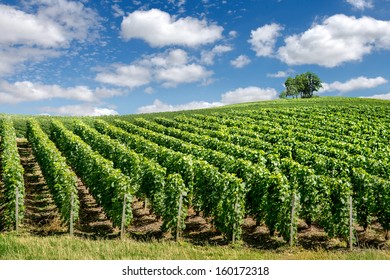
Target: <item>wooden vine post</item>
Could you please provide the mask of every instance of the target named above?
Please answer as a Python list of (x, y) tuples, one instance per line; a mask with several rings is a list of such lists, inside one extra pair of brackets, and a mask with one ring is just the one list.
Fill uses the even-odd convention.
[(126, 213), (126, 202), (127, 198), (125, 193), (124, 195), (123, 206), (122, 212), (121, 229), (121, 239), (123, 240), (125, 236), (125, 229)]
[(292, 194), (291, 209), (291, 214), (290, 231), (290, 241), (289, 243), (291, 248), (294, 244), (294, 225), (295, 207), (295, 193)]
[(145, 197), (144, 204), (144, 210), (146, 210), (148, 206), (148, 199), (149, 198)]
[(18, 232), (19, 226), (19, 189), (20, 188), (16, 187), (15, 192), (15, 228), (16, 232)]
[[(234, 244), (236, 240), (236, 232), (235, 234), (236, 230), (236, 225), (234, 222), (233, 227), (232, 242)], [(236, 200), (234, 207), (234, 213), (238, 212), (237, 211), (238, 204), (237, 206), (237, 202)]]
[(73, 222), (74, 218), (74, 195), (72, 191), (70, 199), (70, 215), (69, 230), (70, 236), (73, 236), (74, 234), (74, 226)]
[(349, 199), (349, 230), (349, 249), (352, 250), (353, 248), (353, 209), (352, 200), (352, 196), (350, 196)]
[(177, 219), (178, 219), (177, 223), (176, 236), (176, 241), (178, 241), (180, 237), (181, 229), (181, 217), (182, 207), (183, 199), (183, 195), (182, 193), (180, 194), (179, 203), (178, 214)]

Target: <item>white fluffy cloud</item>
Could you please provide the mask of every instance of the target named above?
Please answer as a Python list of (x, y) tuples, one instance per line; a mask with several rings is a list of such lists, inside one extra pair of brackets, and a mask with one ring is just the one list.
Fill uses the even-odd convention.
[(284, 78), (289, 76), (295, 72), (293, 69), (289, 69), (285, 71), (279, 71), (276, 73), (269, 73), (268, 72), (267, 77), (276, 78)]
[(38, 5), (36, 13), (28, 13), (6, 5), (0, 5), (0, 32), (3, 36), (0, 36), (0, 44), (9, 46), (20, 45), (46, 47), (63, 47), (69, 45), (70, 41), (77, 40), (82, 41), (86, 40), (92, 36), (96, 36), (96, 29), (100, 26), (98, 14), (91, 9), (85, 7), (81, 2), (62, 0), (41, 0), (35, 1), (32, 5)]
[(388, 82), (385, 78), (381, 77), (371, 78), (364, 77), (360, 77), (351, 79), (345, 82), (341, 82), (337, 81), (329, 84), (327, 83), (323, 83), (323, 87), (324, 88), (320, 89), (319, 93), (337, 91), (342, 93), (356, 90), (374, 88), (380, 85), (384, 84)]
[(54, 0), (39, 0), (34, 3), (40, 5), (37, 13), (37, 17), (41, 18), (46, 22), (51, 22), (60, 27), (68, 42), (73, 41), (71, 40), (83, 41), (96, 38), (98, 35), (97, 33), (100, 27), (100, 17), (97, 12), (90, 8), (85, 7), (82, 1)]
[(224, 45), (217, 45), (210, 51), (202, 51), (201, 56), (201, 62), (207, 65), (212, 65), (214, 64), (214, 60), (216, 56), (220, 56), (225, 53), (228, 52), (232, 51), (233, 49), (232, 47)]
[(207, 85), (213, 72), (208, 70), (204, 67), (191, 61), (186, 51), (179, 49), (174, 49), (163, 53), (146, 56), (130, 65), (113, 65), (111, 70), (98, 73), (95, 79), (100, 82), (127, 87), (131, 89), (151, 83), (153, 81), (160, 83), (164, 87), (176, 87), (178, 84), (200, 82)]
[(145, 113), (164, 112), (177, 111), (186, 110), (201, 109), (215, 107), (225, 105), (219, 102), (215, 102), (211, 103), (203, 101), (196, 101), (184, 104), (175, 105), (171, 105), (160, 101), (160, 100), (156, 99), (153, 103), (153, 104), (145, 106), (138, 108), (137, 113)]
[(279, 96), (276, 90), (272, 88), (267, 88), (265, 89), (257, 87), (252, 86), (252, 87), (241, 88), (231, 91), (229, 91), (221, 95), (221, 100), (217, 102), (195, 101), (184, 104), (174, 105), (168, 104), (161, 101), (157, 99), (150, 105), (145, 106), (138, 108), (137, 113), (148, 113), (170, 111), (176, 111), (208, 108), (232, 104), (238, 103), (259, 101), (264, 100), (270, 100), (275, 99)]
[(190, 47), (194, 47), (205, 44), (212, 43), (221, 38), (222, 34), (223, 28), (215, 24), (211, 23), (210, 24), (205, 20), (201, 20), (191, 17), (177, 18), (163, 11), (156, 9), (152, 9), (147, 11), (135, 11), (123, 19), (121, 26), (121, 35), (125, 40), (129, 40), (137, 38), (144, 40), (153, 47), (160, 47), (172, 45), (181, 45)]
[(251, 102), (265, 100), (270, 100), (274, 99), (278, 97), (278, 93), (275, 89), (271, 88), (265, 88), (265, 89), (257, 87), (251, 86), (253, 87), (239, 88), (235, 90), (226, 92), (227, 93), (222, 94), (221, 98), (221, 102), (225, 104), (231, 104), (247, 102)]
[(48, 85), (26, 81), (12, 83), (12, 84), (5, 81), (0, 81), (0, 104), (14, 104), (22, 102), (26, 102), (59, 98), (71, 100), (77, 100), (91, 102), (97, 102), (101, 99), (123, 94), (120, 91), (103, 88), (97, 88), (93, 91), (87, 87), (83, 86), (64, 88), (58, 85)]
[(115, 68), (113, 72), (108, 72), (98, 73), (95, 79), (100, 82), (113, 85), (127, 87), (131, 89), (137, 87), (148, 84), (151, 79), (151, 74), (148, 68), (136, 65), (115, 65), (111, 68)]
[(390, 49), (390, 21), (377, 20), (370, 17), (364, 17), (358, 18), (341, 14), (337, 14), (326, 19), (320, 24), (316, 24), (304, 33), (290, 36), (285, 39), (285, 46), (279, 48), (278, 53), (280, 59), (284, 62), (290, 65), (312, 64), (316, 64), (327, 67), (334, 67), (349, 61), (358, 61), (362, 59), (364, 55), (368, 54), (375, 50), (382, 49)]
[(5, 45), (15, 45), (22, 44), (30, 46), (55, 47), (64, 43), (67, 41), (64, 33), (61, 27), (53, 22), (47, 21), (41, 17), (23, 12), (12, 7), (4, 5), (0, 5), (0, 31), (2, 35), (0, 37), (0, 44)]
[(388, 94), (381, 94), (369, 96), (364, 96), (360, 98), (370, 98), (377, 99), (390, 100), (390, 93), (386, 93)]
[(232, 65), (236, 68), (242, 68), (249, 64), (252, 61), (245, 55), (240, 55), (235, 59), (230, 61), (231, 65)]
[(374, 7), (373, 2), (372, 0), (345, 0), (354, 7), (358, 9), (363, 10), (366, 8), (372, 8)]
[(113, 109), (109, 108), (106, 108), (96, 107), (92, 105), (88, 104), (82, 104), (80, 105), (69, 105), (58, 107), (45, 107), (41, 109), (41, 110), (46, 113), (43, 114), (51, 114), (65, 116), (99, 116), (114, 115), (118, 115), (118, 112)]
[(191, 64), (187, 65), (182, 65), (170, 67), (166, 69), (160, 69), (156, 71), (156, 79), (162, 82), (162, 86), (167, 87), (175, 87), (179, 84), (186, 83), (191, 83), (201, 81), (207, 84), (208, 77), (211, 77), (212, 72), (207, 70), (202, 66), (195, 64)]
[(85, 7), (81, 2), (61, 0), (38, 0), (24, 3), (29, 13), (11, 6), (0, 4), (0, 76), (11, 74), (21, 65), (26, 62), (31, 61), (40, 61), (60, 55), (62, 50), (70, 47), (72, 42), (77, 41), (84, 42), (84, 41), (96, 38), (100, 27), (100, 19), (97, 13), (91, 9)]
[(274, 23), (272, 24), (268, 24), (251, 31), (251, 36), (248, 41), (251, 45), (253, 50), (256, 52), (256, 56), (269, 56), (273, 55), (275, 45), (277, 38), (281, 35), (280, 32), (283, 28), (281, 25)]

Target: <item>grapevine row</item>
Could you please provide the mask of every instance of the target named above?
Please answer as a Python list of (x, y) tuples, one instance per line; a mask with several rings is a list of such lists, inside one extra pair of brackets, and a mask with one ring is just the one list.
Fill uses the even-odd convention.
[(1, 121), (0, 133), (1, 139), (1, 165), (2, 169), (3, 195), (4, 199), (3, 204), (4, 209), (0, 218), (1, 220), (2, 227), (6, 229), (17, 229), (20, 222), (24, 215), (24, 199), (25, 191), (23, 173), (24, 175), (24, 170), (20, 162), (20, 158), (18, 152), (15, 131), (13, 124), (10, 118), (3, 118)]
[(27, 138), (31, 145), (36, 159), (39, 164), (55, 203), (59, 210), (62, 219), (69, 224), (77, 220), (79, 215), (79, 204), (77, 185), (77, 176), (69, 167), (66, 162), (66, 160), (60, 153), (55, 145), (42, 130), (40, 126), (36, 120), (30, 119), (27, 122)]
[(119, 169), (115, 169), (112, 162), (104, 158), (99, 154), (95, 152), (84, 142), (77, 136), (65, 128), (63, 124), (58, 121), (53, 120), (51, 124), (51, 137), (58, 147), (66, 157), (73, 169), (82, 180), (89, 190), (99, 205), (103, 207), (104, 211), (111, 220), (114, 226), (120, 226), (122, 222), (123, 205), (125, 204), (125, 226), (129, 225), (132, 219), (132, 208), (131, 210), (132, 197), (136, 190), (136, 188), (128, 176), (123, 175)]

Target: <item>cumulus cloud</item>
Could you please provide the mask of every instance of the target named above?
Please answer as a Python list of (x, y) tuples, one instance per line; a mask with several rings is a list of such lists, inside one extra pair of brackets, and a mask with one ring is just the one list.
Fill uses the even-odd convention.
[(390, 49), (390, 21), (377, 20), (370, 17), (363, 17), (359, 18), (338, 14), (325, 19), (321, 24), (315, 24), (308, 30), (301, 34), (297, 34), (290, 36), (285, 39), (285, 46), (279, 48), (278, 53), (279, 58), (284, 62), (290, 65), (315, 64), (327, 67), (335, 67), (340, 65), (345, 62), (362, 60), (363, 56), (368, 54), (375, 50), (386, 49)]
[(239, 88), (233, 91), (229, 91), (225, 93), (221, 96), (221, 99), (222, 103), (227, 104), (231, 104), (247, 102), (251, 102), (265, 100), (270, 100), (274, 99), (278, 97), (278, 93), (275, 89), (271, 88), (265, 88), (265, 89), (257, 87), (251, 86), (253, 87)]
[(186, 110), (201, 109), (215, 107), (225, 105), (219, 102), (215, 102), (211, 103), (203, 101), (196, 101), (184, 104), (175, 105), (171, 105), (160, 101), (160, 100), (156, 99), (151, 105), (143, 106), (139, 108), (138, 107), (137, 113), (149, 113), (160, 112), (177, 111)]
[(0, 44), (5, 45), (15, 45), (22, 44), (30, 46), (54, 47), (65, 43), (67, 41), (64, 33), (61, 27), (53, 22), (44, 20), (44, 18), (29, 14), (6, 5), (0, 5), (0, 30), (2, 35), (0, 37)]
[(235, 59), (230, 61), (230, 64), (234, 66), (236, 68), (242, 68), (249, 64), (252, 61), (245, 55), (240, 55)]
[(167, 87), (175, 87), (179, 84), (186, 83), (191, 83), (201, 81), (207, 84), (208, 77), (211, 76), (212, 72), (205, 69), (203, 66), (195, 64), (190, 64), (188, 65), (182, 65), (178, 66), (170, 67), (166, 69), (159, 69), (156, 73), (156, 79), (162, 82), (162, 86)]
[(252, 50), (256, 51), (256, 56), (272, 56), (274, 52), (274, 49), (277, 38), (281, 35), (280, 32), (283, 28), (281, 25), (274, 23), (272, 24), (268, 24), (251, 31), (251, 35), (248, 41), (251, 45)]
[(372, 8), (374, 7), (373, 2), (372, 0), (346, 0), (349, 4), (358, 9), (363, 10), (367, 8)]
[(2, 35), (0, 38), (0, 44), (9, 46), (20, 45), (48, 47), (63, 47), (68, 46), (71, 41), (75, 40), (82, 41), (86, 40), (92, 36), (96, 36), (96, 29), (100, 26), (98, 14), (93, 10), (84, 6), (81, 2), (61, 0), (42, 0), (35, 1), (30, 5), (38, 6), (36, 13), (27, 13), (10, 6), (4, 5), (0, 5), (0, 31)]
[(173, 105), (165, 103), (157, 99), (151, 105), (143, 106), (137, 109), (137, 113), (148, 113), (170, 111), (175, 111), (188, 110), (209, 108), (214, 107), (238, 103), (259, 101), (264, 100), (271, 100), (277, 98), (278, 94), (276, 90), (272, 88), (261, 88), (252, 86), (252, 87), (241, 88), (231, 91), (229, 91), (221, 95), (221, 100), (216, 102), (196, 101), (191, 102), (183, 104)]
[(295, 73), (295, 71), (291, 69), (289, 69), (285, 71), (279, 71), (276, 73), (269, 73), (268, 72), (267, 77), (276, 78), (284, 78), (289, 76), (294, 73)]
[(123, 39), (128, 40), (135, 39), (135, 38), (144, 40), (153, 47), (160, 47), (172, 45), (181, 45), (190, 47), (194, 47), (205, 44), (212, 43), (221, 38), (222, 38), (222, 34), (223, 28), (213, 23), (209, 23), (205, 20), (201, 20), (191, 17), (177, 18), (163, 11), (156, 9), (152, 9), (147, 11), (135, 11), (123, 19), (121, 26), (121, 35)]
[(220, 56), (225, 53), (228, 52), (232, 51), (233, 49), (232, 47), (224, 45), (217, 45), (210, 51), (202, 51), (201, 56), (201, 62), (207, 65), (212, 65), (214, 64), (214, 60), (216, 56)]
[(180, 84), (189, 83), (200, 82), (204, 84), (208, 83), (213, 72), (208, 70), (204, 67), (191, 61), (186, 51), (179, 49), (174, 49), (162, 53), (145, 56), (129, 65), (112, 65), (110, 70), (98, 73), (95, 79), (101, 82), (119, 86), (127, 87), (131, 89), (141, 86), (150, 84), (153, 81), (160, 83), (164, 87), (175, 87)]
[(135, 65), (114, 65), (110, 68), (114, 68), (112, 72), (108, 72), (98, 73), (95, 80), (103, 83), (110, 84), (117, 86), (127, 87), (131, 89), (137, 87), (148, 84), (151, 79), (151, 74), (150, 69), (141, 66)]
[(137, 61), (137, 63), (143, 66), (150, 67), (156, 67), (169, 68), (170, 66), (174, 66), (183, 65), (187, 64), (189, 61), (188, 53), (185, 51), (181, 49), (172, 49), (166, 52), (153, 54), (152, 55), (144, 56), (141, 60)]
[(122, 91), (103, 88), (97, 88), (93, 90), (85, 86), (80, 86), (64, 88), (58, 85), (47, 85), (39, 83), (34, 83), (30, 81), (24, 81), (12, 83), (8, 83), (7, 81), (0, 81), (0, 104), (14, 104), (22, 102), (27, 102), (57, 98), (72, 100), (77, 100), (91, 102), (97, 102), (102, 99), (114, 96), (121, 95)]
[(109, 108), (106, 108), (96, 107), (92, 105), (88, 104), (80, 104), (78, 105), (69, 105), (58, 107), (47, 107), (41, 108), (45, 115), (49, 115), (51, 114), (65, 116), (99, 116), (114, 115), (118, 115), (118, 112), (113, 109)]
[(0, 4), (0, 76), (11, 74), (22, 65), (26, 62), (33, 61), (39, 61), (58, 56), (75, 41), (83, 42), (97, 38), (100, 25), (100, 18), (94, 10), (85, 7), (81, 2), (61, 0), (37, 0), (39, 1), (25, 2), (24, 5), (29, 12), (24, 11), (8, 5)]
[(337, 81), (329, 84), (325, 83), (321, 84), (323, 85), (322, 89), (320, 89), (319, 93), (337, 91), (342, 93), (356, 90), (374, 88), (380, 85), (387, 83), (389, 81), (382, 77), (370, 78), (369, 78), (361, 76), (361, 77), (351, 79), (345, 82), (341, 82)]
[(360, 98), (370, 98), (377, 99), (390, 100), (390, 93), (386, 93), (388, 94), (380, 94), (369, 96), (363, 96)]

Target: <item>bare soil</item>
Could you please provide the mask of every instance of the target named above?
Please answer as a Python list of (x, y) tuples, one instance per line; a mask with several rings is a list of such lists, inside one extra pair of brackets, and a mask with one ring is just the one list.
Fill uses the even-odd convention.
[[(131, 238), (144, 241), (153, 240), (174, 239), (174, 236), (166, 233), (162, 233), (160, 229), (162, 222), (157, 220), (155, 216), (151, 214), (149, 209), (145, 209), (142, 201), (138, 201), (133, 204), (133, 214), (134, 220), (127, 231)], [(182, 239), (188, 242), (198, 245), (210, 244), (217, 245), (226, 245), (231, 241), (225, 239), (223, 235), (213, 227), (209, 218), (204, 218), (200, 215), (196, 215), (194, 211), (190, 208), (188, 217), (185, 222), (186, 227), (182, 235)], [(298, 243), (297, 245), (305, 249), (315, 250), (319, 249), (332, 250), (345, 249), (347, 245), (346, 242), (336, 238), (329, 238), (322, 228), (315, 225), (309, 226), (301, 220), (298, 226)], [(268, 228), (264, 225), (256, 226), (256, 221), (249, 217), (247, 217), (242, 225), (243, 231), (242, 241), (248, 246), (261, 249), (277, 249), (283, 247), (287, 244), (282, 238), (277, 236), (271, 238)], [(354, 245), (361, 248), (390, 249), (390, 244), (386, 240), (382, 228), (375, 222), (365, 233), (361, 227), (356, 227), (356, 241)]]
[(111, 221), (107, 217), (102, 208), (103, 207), (98, 206), (95, 200), (81, 180), (79, 178), (78, 183), (78, 193), (80, 202), (79, 215), (79, 220), (75, 227), (76, 228), (75, 233), (76, 235), (89, 237), (94, 238), (100, 237), (111, 238), (115, 238), (118, 234), (118, 230), (113, 227)]

